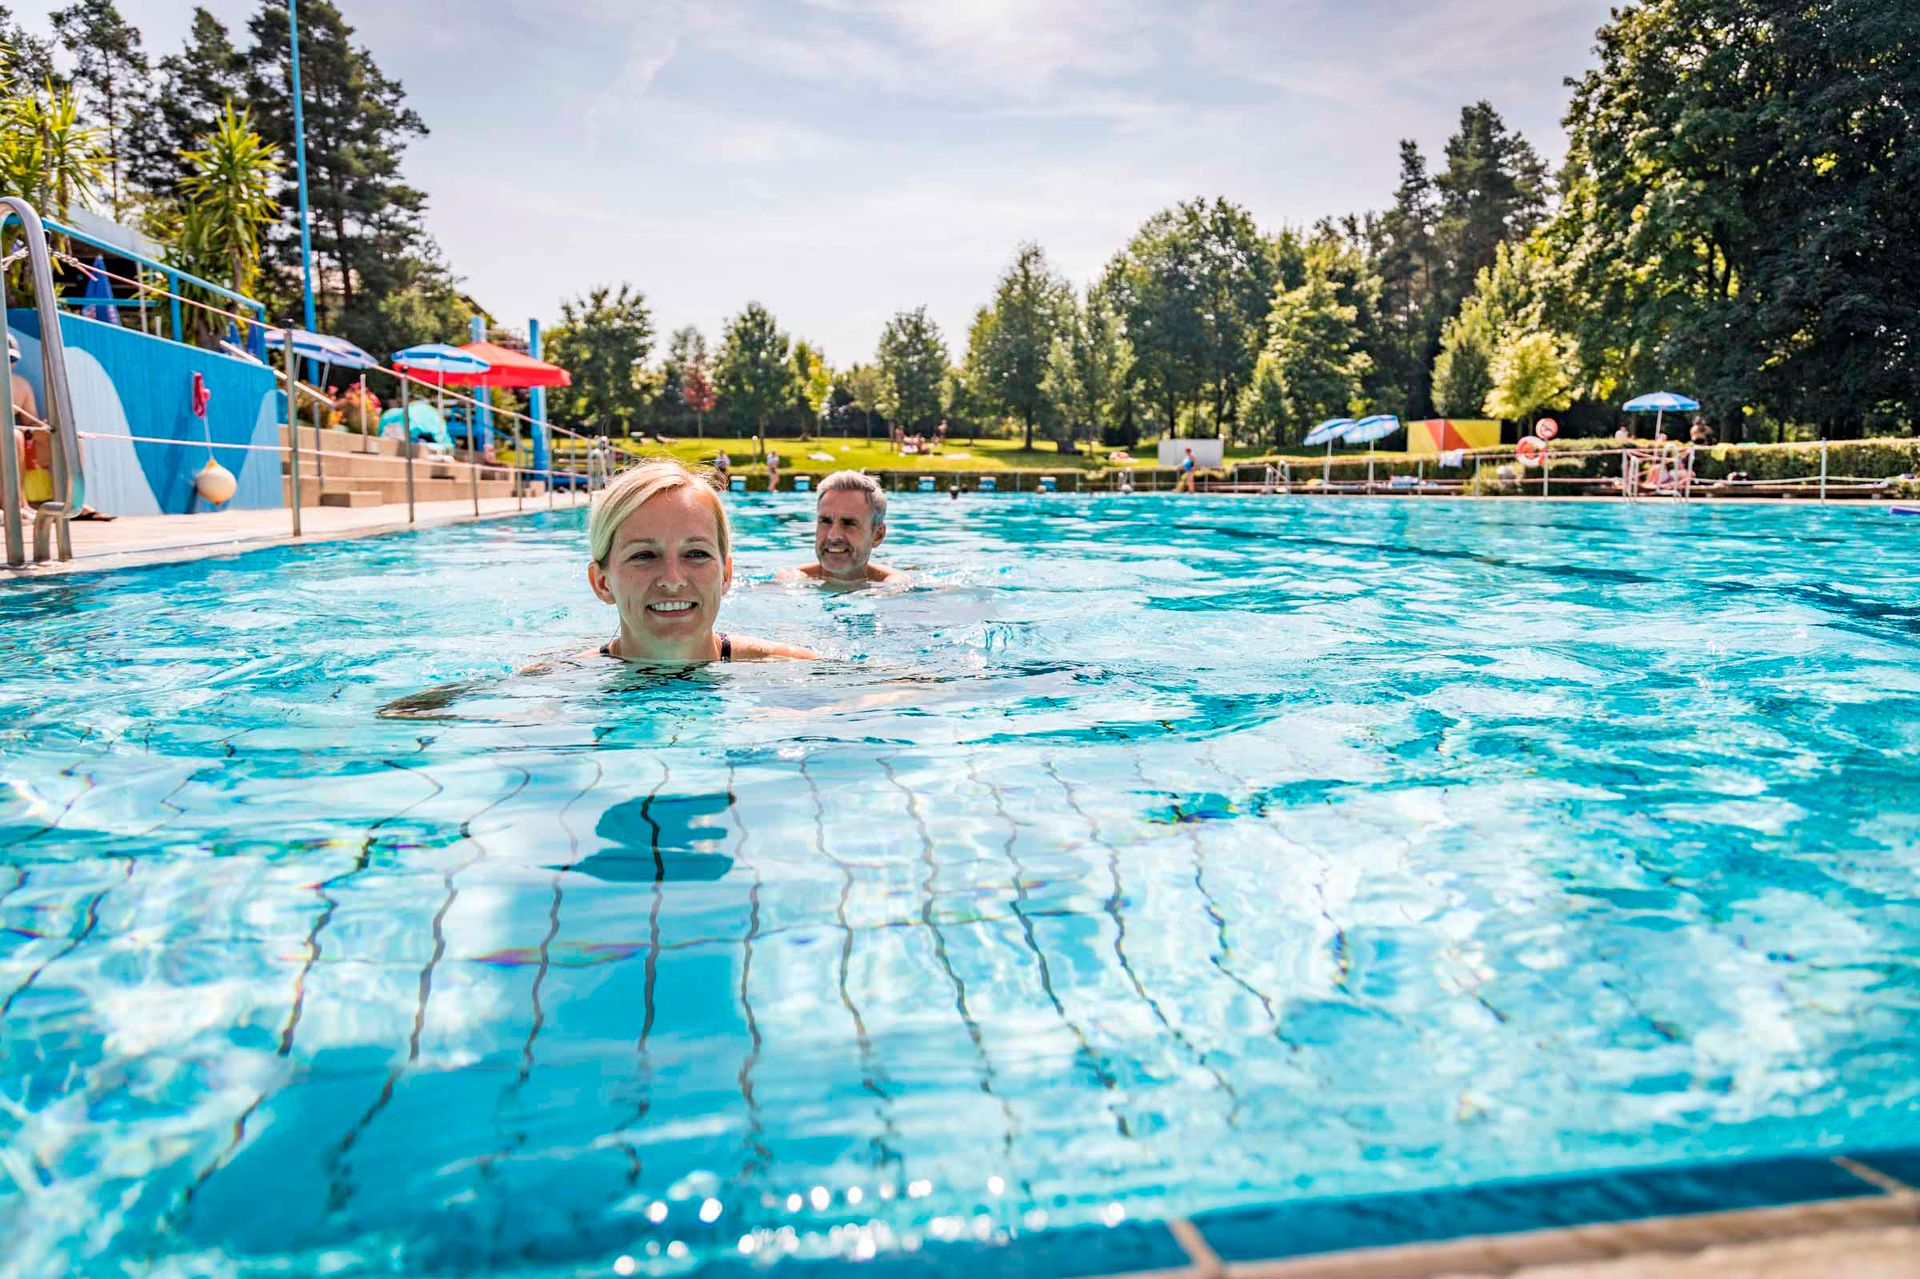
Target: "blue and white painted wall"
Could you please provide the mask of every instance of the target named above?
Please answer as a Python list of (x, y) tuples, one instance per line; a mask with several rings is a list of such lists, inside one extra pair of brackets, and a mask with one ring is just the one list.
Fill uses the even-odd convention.
[[(241, 444), (277, 451), (281, 396), (274, 373), (265, 366), (75, 315), (62, 315), (61, 328), (77, 427), (95, 437), (82, 439), (88, 504), (114, 515), (180, 514), (209, 509), (194, 489), (193, 478), (210, 454), (237, 477), (238, 489), (228, 508), (276, 508), (284, 505), (280, 453), (233, 447)], [(40, 404), (46, 404), (40, 371), (40, 326), (36, 311), (10, 309), (6, 320), (20, 342), (23, 358), (17, 368), (32, 384)], [(211, 395), (204, 424), (192, 411), (193, 376), (198, 371)]]

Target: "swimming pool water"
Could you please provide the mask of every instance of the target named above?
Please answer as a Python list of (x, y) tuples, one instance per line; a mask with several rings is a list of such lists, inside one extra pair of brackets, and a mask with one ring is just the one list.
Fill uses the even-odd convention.
[[(0, 591), (0, 1055), (0, 1263), (18, 1273), (603, 1275), (794, 1255), (851, 1257), (1259, 1203), (1710, 1157), (1920, 1142), (1920, 532), (1870, 509), (1138, 498), (897, 498), (887, 558), (919, 570), (912, 590), (837, 597), (768, 580), (811, 545), (805, 498), (738, 501), (738, 575), (725, 627), (824, 647), (830, 662), (723, 666), (669, 678), (601, 665), (516, 677), (529, 659), (598, 642), (611, 618), (584, 588), (579, 511), (156, 569), (17, 582)], [(391, 699), (462, 681), (415, 719), (377, 717)]]

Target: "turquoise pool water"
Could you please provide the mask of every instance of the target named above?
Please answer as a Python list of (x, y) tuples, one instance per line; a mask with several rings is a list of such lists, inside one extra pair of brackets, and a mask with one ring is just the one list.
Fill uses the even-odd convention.
[[(0, 590), (0, 1034), (0, 1263), (20, 1274), (659, 1274), (794, 1255), (855, 1258), (1266, 1203), (1691, 1159), (1920, 1142), (1920, 530), (1879, 511), (1504, 503), (899, 497), (890, 558), (921, 570), (915, 590), (837, 598), (767, 580), (809, 543), (805, 499), (740, 501), (732, 629), (819, 644), (832, 662), (726, 667), (670, 679), (599, 667), (530, 679), (517, 666), (601, 638), (609, 618), (583, 586), (578, 512), (182, 566), (12, 584)], [(390, 699), (464, 680), (434, 719), (377, 718)]]

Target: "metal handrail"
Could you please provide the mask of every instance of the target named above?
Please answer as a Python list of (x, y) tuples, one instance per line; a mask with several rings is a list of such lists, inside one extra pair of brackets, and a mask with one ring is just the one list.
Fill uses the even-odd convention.
[[(42, 220), (32, 206), (19, 196), (0, 197), (0, 239), (8, 222), (16, 216), (22, 225), (40, 325), (41, 362), (46, 414), (51, 431), (53, 499), (40, 505), (35, 518), (33, 560), (40, 564), (56, 553), (61, 562), (72, 559), (69, 520), (85, 503), (85, 477), (69, 387), (51, 257)], [(21, 567), (26, 563), (22, 518), (23, 494), (12, 433), (15, 426), (9, 397), (8, 437), (0, 466), (8, 567)], [(7, 313), (4, 272), (0, 270), (0, 318)]]

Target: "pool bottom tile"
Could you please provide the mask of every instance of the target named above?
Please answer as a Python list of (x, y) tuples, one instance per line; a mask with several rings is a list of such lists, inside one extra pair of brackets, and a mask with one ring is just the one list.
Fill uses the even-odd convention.
[(1441, 1242), (1483, 1235), (1495, 1235), (1879, 1195), (1881, 1190), (1824, 1157), (1787, 1157), (1748, 1161), (1686, 1165), (1579, 1176), (1496, 1181), (1461, 1187), (1293, 1202), (1201, 1213), (1192, 1219), (1210, 1247), (1227, 1263), (1267, 1261), (1335, 1252)]

